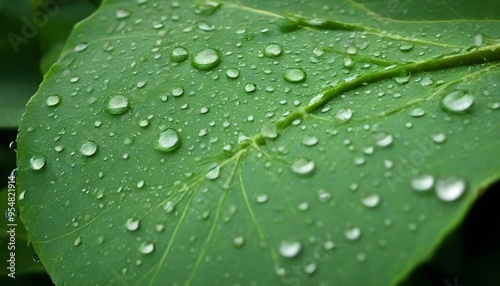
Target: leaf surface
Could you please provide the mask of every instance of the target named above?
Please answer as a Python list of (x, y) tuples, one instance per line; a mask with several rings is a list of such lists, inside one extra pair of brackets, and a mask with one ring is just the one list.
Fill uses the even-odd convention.
[(33, 245), (55, 283), (63, 285), (82, 280), (92, 284), (206, 284), (385, 285), (397, 282), (432, 253), (446, 235), (462, 218), (484, 188), (499, 177), (498, 85), (500, 52), (498, 19), (450, 18), (451, 8), (443, 12), (442, 19), (424, 20), (403, 14), (387, 17), (387, 8), (374, 1), (340, 1), (334, 5), (329, 1), (297, 1), (183, 2), (120, 1), (106, 1), (93, 16), (76, 26), (61, 56), (30, 103), (22, 122), (18, 143), (19, 180), (23, 198), (21, 214)]

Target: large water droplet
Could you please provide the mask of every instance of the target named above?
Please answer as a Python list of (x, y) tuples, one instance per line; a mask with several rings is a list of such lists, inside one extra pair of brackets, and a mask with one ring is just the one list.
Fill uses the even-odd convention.
[(210, 180), (214, 180), (218, 178), (220, 173), (220, 166), (218, 165), (216, 166), (208, 172), (206, 174), (206, 178)]
[(42, 169), (45, 165), (46, 161), (45, 157), (44, 157), (40, 155), (35, 155), (30, 158), (30, 166), (33, 170), (37, 171)]
[(456, 91), (451, 93), (446, 96), (442, 99), (442, 105), (444, 109), (449, 111), (456, 112), (462, 112), (468, 110), (472, 105), (474, 101), (474, 97), (462, 90), (458, 90)]
[(302, 175), (308, 175), (312, 173), (315, 167), (315, 165), (314, 161), (301, 158), (293, 162), (292, 166), (291, 164), (291, 169), (294, 173)]
[(111, 114), (117, 115), (122, 114), (127, 111), (130, 107), (130, 105), (129, 101), (127, 97), (121, 95), (117, 95), (110, 98), (108, 102), (106, 110)]
[(94, 155), (97, 152), (98, 146), (94, 141), (90, 141), (90, 140), (81, 145), (80, 149), (80, 153), (81, 155), (89, 157)]
[(282, 53), (282, 49), (283, 50), (281, 46), (277, 44), (270, 44), (264, 48), (264, 55), (268, 56), (269, 57), (277, 57)]
[(439, 199), (446, 201), (452, 201), (456, 200), (462, 196), (465, 191), (466, 184), (464, 180), (456, 177), (449, 177), (438, 180), (436, 184), (436, 193)]
[(134, 231), (138, 229), (139, 227), (139, 220), (137, 219), (129, 218), (125, 224), (126, 229), (130, 231)]
[(61, 97), (58, 95), (52, 95), (48, 97), (46, 101), (47, 106), (52, 107), (54, 107), (60, 104), (61, 100)]
[(177, 132), (173, 129), (170, 128), (160, 133), (159, 136), (156, 147), (154, 148), (158, 151), (163, 152), (169, 152), (173, 151), (179, 146), (181, 141), (179, 136)]
[(412, 188), (417, 191), (426, 191), (430, 189), (431, 189), (434, 184), (434, 178), (432, 175), (426, 174), (421, 174), (415, 177), (414, 177), (411, 183)]
[(222, 53), (218, 50), (208, 48), (201, 51), (194, 55), (192, 59), (192, 65), (195, 69), (203, 71), (211, 70), (219, 65), (222, 59)]
[(154, 248), (154, 244), (151, 242), (143, 242), (139, 247), (139, 251), (144, 254), (149, 254), (153, 252)]
[(279, 252), (283, 257), (290, 258), (297, 256), (301, 250), (301, 243), (297, 241), (284, 241), (280, 243)]
[(270, 138), (276, 138), (278, 135), (276, 126), (273, 124), (264, 124), (261, 129), (261, 133), (263, 137)]
[(188, 59), (189, 55), (189, 53), (187, 49), (183, 47), (176, 47), (171, 51), (170, 55), (170, 59), (174, 62), (178, 63), (183, 62)]
[(293, 83), (298, 83), (302, 82), (306, 80), (306, 75), (305, 71), (299, 68), (295, 68), (293, 69), (288, 69), (283, 76), (286, 81)]

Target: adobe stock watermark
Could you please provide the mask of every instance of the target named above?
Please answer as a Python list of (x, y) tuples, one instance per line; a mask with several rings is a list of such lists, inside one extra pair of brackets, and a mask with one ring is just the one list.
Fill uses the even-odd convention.
[[(23, 17), (21, 18), (22, 24), (23, 22), (21, 29), (18, 33), (10, 32), (7, 34), (7, 38), (13, 49), (16, 54), (18, 53), (21, 45), (26, 44), (38, 34), (40, 28), (44, 27), (48, 23), (50, 19), (57, 15), (59, 11), (61, 6), (66, 4), (70, 2), (70, 0), (47, 0), (40, 4), (41, 9), (34, 12), (31, 18)], [(1, 5), (0, 8), (1, 11)]]
[(17, 211), (15, 207), (16, 197), (16, 183), (15, 170), (9, 175), (7, 184), (8, 188), (8, 198), (7, 202), (8, 206), (5, 214), (7, 221), (6, 227), (7, 231), (6, 230), (8, 240), (7, 245), (8, 259), (6, 260), (7, 262), (8, 277), (15, 278), (16, 272), (16, 227), (17, 229), (16, 217)]

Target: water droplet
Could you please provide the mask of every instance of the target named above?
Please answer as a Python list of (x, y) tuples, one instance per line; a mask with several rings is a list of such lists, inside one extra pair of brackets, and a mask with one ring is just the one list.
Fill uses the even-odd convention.
[(169, 152), (173, 151), (179, 146), (181, 141), (179, 136), (177, 132), (173, 129), (170, 128), (160, 133), (159, 136), (156, 147), (154, 148), (158, 151), (163, 152)]
[(496, 110), (500, 108), (500, 102), (492, 102), (488, 104), (489, 108), (493, 109), (491, 110)]
[(218, 2), (213, 0), (205, 0), (200, 3), (195, 4), (194, 8), (194, 13), (206, 16), (209, 16), (216, 12), (221, 6), (221, 3)]
[(139, 219), (134, 219), (130, 218), (130, 220), (129, 218), (125, 224), (126, 229), (130, 231), (134, 231), (138, 229), (139, 227)]
[(363, 198), (362, 201), (363, 205), (364, 205), (367, 207), (371, 208), (375, 207), (379, 204), (380, 200), (380, 199), (379, 195), (375, 194), (372, 194), (368, 196)]
[(80, 153), (81, 155), (89, 157), (92, 156), (97, 153), (98, 145), (93, 141), (88, 141), (84, 143), (83, 143), (80, 148)]
[(239, 77), (240, 72), (239, 70), (234, 68), (231, 68), (226, 71), (226, 75), (228, 78), (235, 79)]
[(434, 184), (434, 178), (432, 175), (426, 174), (421, 174), (415, 177), (414, 177), (411, 183), (412, 188), (417, 191), (426, 191), (430, 189), (431, 189)]
[(40, 261), (39, 257), (37, 253), (33, 253), (32, 257), (34, 262), (38, 262), (36, 263), (40, 262)]
[(446, 96), (442, 99), (442, 105), (444, 109), (449, 111), (456, 112), (462, 112), (468, 110), (472, 105), (474, 101), (474, 97), (466, 93), (466, 92), (462, 90), (458, 90), (456, 91), (451, 93)]
[(263, 137), (270, 138), (276, 138), (278, 135), (276, 126), (273, 124), (264, 124), (261, 129), (261, 133)]
[(452, 201), (456, 200), (462, 196), (465, 191), (466, 184), (464, 180), (456, 177), (449, 177), (438, 180), (436, 184), (436, 193), (439, 199), (446, 201)]
[(421, 108), (416, 108), (411, 111), (410, 112), (410, 116), (415, 117), (420, 117), (424, 115), (425, 113), (425, 111)]
[(79, 236), (74, 242), (74, 246), (79, 246), (81, 244), (82, 240), (81, 236)]
[(44, 157), (40, 155), (35, 155), (30, 158), (30, 166), (33, 170), (37, 171), (42, 169), (45, 165), (46, 161), (45, 157)]
[(352, 112), (350, 109), (346, 108), (341, 108), (336, 112), (335, 117), (336, 118), (344, 122), (349, 120), (352, 116)]
[(328, 192), (322, 189), (321, 188), (318, 192), (318, 197), (320, 201), (325, 202), (331, 199), (331, 194)]
[(25, 196), (25, 192), (27, 192), (25, 190), (23, 191), (19, 194), (18, 199), (21, 200), (19, 201), (24, 200)]
[(305, 81), (306, 77), (306, 75), (305, 71), (299, 68), (295, 68), (293, 69), (288, 69), (283, 76), (286, 81), (293, 83), (299, 83)]
[(183, 95), (184, 93), (184, 88), (182, 87), (177, 87), (172, 89), (171, 94), (175, 97), (179, 97)]
[(253, 83), (248, 83), (244, 86), (244, 90), (248, 93), (254, 92), (256, 89), (256, 85)]
[(222, 53), (218, 50), (208, 48), (201, 51), (192, 57), (192, 65), (195, 69), (203, 71), (207, 71), (212, 69), (218, 66), (220, 63), (222, 59)]
[(393, 139), (392, 135), (382, 133), (382, 134), (379, 135), (376, 144), (381, 147), (385, 147), (390, 145), (393, 141)]
[(61, 101), (61, 97), (58, 95), (52, 95), (48, 97), (46, 101), (47, 106), (52, 107), (59, 105)]
[(154, 248), (154, 244), (151, 242), (143, 242), (139, 247), (139, 251), (144, 254), (149, 254), (153, 252)]
[(121, 95), (117, 95), (110, 98), (108, 102), (106, 110), (111, 114), (116, 115), (122, 114), (127, 111), (130, 107), (130, 105), (129, 101), (127, 97)]
[(283, 50), (281, 46), (277, 44), (270, 44), (264, 48), (264, 55), (268, 56), (269, 57), (277, 57), (282, 53), (282, 49)]
[(218, 178), (220, 173), (220, 166), (218, 165), (216, 166), (208, 172), (206, 174), (206, 178), (210, 180), (214, 180)]
[(402, 44), (399, 48), (400, 50), (405, 52), (409, 51), (414, 47), (413, 44)]
[(120, 9), (116, 11), (115, 15), (117, 19), (123, 19), (129, 17), (131, 13), (129, 11), (121, 9)]
[(361, 230), (357, 227), (352, 227), (354, 228), (347, 229), (344, 234), (345, 234), (345, 237), (349, 240), (356, 240), (360, 237), (361, 233)]
[(279, 252), (283, 257), (290, 258), (297, 256), (301, 250), (302, 247), (300, 242), (296, 241), (284, 241), (280, 243)]
[(183, 47), (176, 47), (171, 51), (170, 55), (170, 59), (174, 62), (179, 63), (183, 62), (188, 59), (189, 55), (189, 53), (187, 49)]
[(302, 144), (306, 145), (307, 146), (312, 146), (316, 145), (319, 141), (318, 137), (314, 136), (304, 136), (303, 141), (302, 139)]
[(309, 262), (311, 263), (307, 263), (304, 267), (304, 272), (310, 275), (314, 273), (316, 271), (317, 267), (315, 263), (313, 262)]
[(312, 173), (315, 167), (315, 165), (314, 161), (301, 158), (293, 162), (291, 166), (292, 171), (297, 174), (304, 175), (308, 175)]
[(436, 143), (438, 144), (442, 143), (446, 140), (446, 136), (445, 134), (440, 132), (441, 133), (438, 133), (431, 135), (432, 140)]
[(323, 246), (326, 250), (330, 250), (334, 248), (335, 246), (334, 242), (330, 241), (326, 241), (323, 245)]
[(86, 43), (80, 43), (82, 44), (78, 44), (74, 49), (75, 52), (81, 52), (85, 50), (88, 46), (88, 44)]
[(433, 84), (435, 82), (429, 77), (424, 77), (420, 82), (421, 85), (425, 87), (425, 86), (429, 86)]
[(245, 241), (243, 237), (242, 236), (238, 236), (233, 239), (233, 245), (236, 247), (242, 247), (244, 245)]
[(298, 205), (298, 210), (301, 211), (305, 211), (309, 209), (309, 204), (307, 202), (303, 202)]
[(268, 201), (269, 197), (265, 194), (261, 194), (259, 195), (258, 195), (256, 200), (257, 200), (258, 203), (263, 203)]

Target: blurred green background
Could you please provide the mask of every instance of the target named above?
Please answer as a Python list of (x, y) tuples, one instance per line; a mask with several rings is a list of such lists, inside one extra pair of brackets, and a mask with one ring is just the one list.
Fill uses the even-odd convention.
[[(91, 14), (100, 5), (100, 0), (0, 0), (0, 171), (2, 179), (0, 181), (0, 210), (2, 214), (0, 221), (0, 285), (53, 285), (42, 264), (36, 261), (36, 254), (28, 243), (26, 233), (18, 217), (16, 221), (18, 225), (16, 232), (16, 279), (9, 278), (6, 266), (8, 257), (7, 244), (7, 220), (4, 214), (7, 208), (7, 177), (15, 168), (16, 154), (14, 148), (8, 148), (16, 140), (17, 130), (25, 105), (36, 91), (46, 72), (57, 59), (74, 24)], [(500, 197), (499, 189), (500, 183), (497, 183), (484, 192), (469, 214), (467, 218), (446, 240), (431, 260), (418, 267), (403, 285), (443, 285), (448, 286), (469, 285), (500, 285), (500, 279), (497, 275), (497, 270), (500, 264), (500, 235), (497, 231), (500, 227), (500, 220), (496, 211), (496, 205)], [(83, 281), (75, 281), (75, 286)]]

